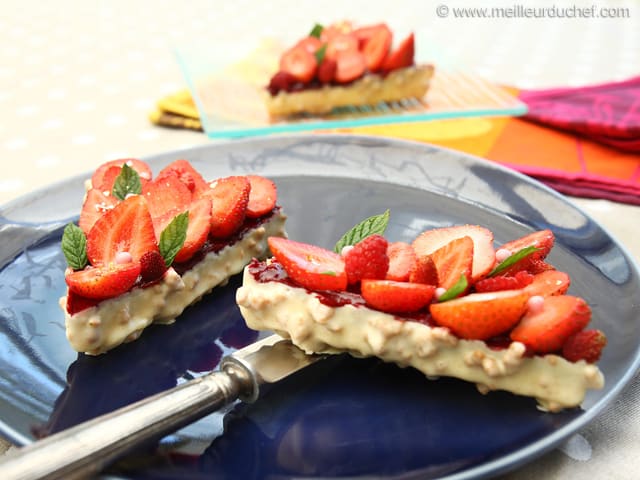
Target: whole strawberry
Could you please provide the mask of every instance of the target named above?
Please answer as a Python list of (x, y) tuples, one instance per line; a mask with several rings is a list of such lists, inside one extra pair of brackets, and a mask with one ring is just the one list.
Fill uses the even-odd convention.
[(576, 362), (580, 360), (584, 360), (589, 363), (594, 363), (599, 360), (602, 352), (607, 343), (607, 339), (605, 335), (602, 331), (595, 329), (581, 331), (569, 337), (565, 342), (562, 349), (563, 357), (572, 362)]
[(389, 266), (389, 258), (387, 254), (388, 241), (380, 235), (375, 234), (367, 237), (349, 249), (344, 253), (345, 269), (349, 284), (354, 284), (363, 279), (384, 279), (387, 273)]

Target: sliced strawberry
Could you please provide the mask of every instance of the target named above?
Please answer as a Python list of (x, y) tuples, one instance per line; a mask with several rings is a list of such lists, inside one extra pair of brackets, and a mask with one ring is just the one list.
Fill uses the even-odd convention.
[(555, 270), (548, 270), (534, 275), (530, 284), (526, 286), (525, 291), (532, 296), (536, 295), (546, 297), (557, 295), (562, 295), (566, 293), (570, 286), (570, 279), (569, 275), (563, 272)]
[(174, 262), (184, 262), (188, 260), (203, 246), (207, 239), (211, 228), (211, 220), (212, 204), (210, 199), (206, 198), (202, 198), (193, 202), (189, 207), (187, 235), (183, 246), (176, 256)]
[(271, 251), (277, 260), (284, 268), (289, 277), (304, 287), (313, 290), (331, 290), (344, 291), (347, 286), (347, 278), (344, 261), (340, 255), (320, 247), (277, 237), (269, 237), (268, 244)]
[(351, 32), (353, 29), (351, 22), (347, 21), (341, 21), (330, 25), (323, 28), (320, 36), (320, 40), (324, 43), (328, 43), (330, 41), (336, 36), (342, 34)]
[(277, 188), (274, 182), (267, 178), (257, 175), (247, 175), (247, 179), (249, 180), (251, 187), (250, 186), (249, 200), (246, 211), (246, 216), (250, 218), (258, 218), (272, 211), (276, 204), (277, 198)]
[(559, 351), (570, 336), (585, 328), (591, 319), (591, 310), (584, 300), (578, 297), (563, 295), (546, 297), (543, 306), (533, 312), (528, 312), (510, 334), (511, 339), (525, 344), (528, 348), (537, 353), (547, 353)]
[(521, 271), (512, 276), (499, 276), (481, 279), (474, 285), (475, 291), (479, 293), (515, 289), (521, 289), (531, 284), (535, 276), (525, 271)]
[(359, 47), (358, 38), (352, 33), (342, 33), (334, 36), (327, 44), (327, 48), (325, 53), (325, 57), (331, 59), (337, 59), (338, 56), (344, 53), (357, 52)]
[(200, 174), (187, 160), (180, 159), (171, 163), (161, 170), (155, 180), (161, 179), (167, 176), (175, 175), (180, 181), (186, 185), (193, 195), (197, 196), (201, 190), (208, 188), (208, 184)]
[(314, 54), (320, 49), (323, 44), (323, 42), (317, 37), (312, 36), (308, 36), (299, 41), (294, 47), (301, 47), (308, 51), (309, 53)]
[(158, 250), (153, 224), (145, 198), (141, 195), (134, 195), (119, 203), (97, 220), (87, 237), (87, 255), (92, 266), (105, 265), (115, 261), (118, 252), (128, 252), (136, 264), (145, 252)]
[(136, 171), (140, 177), (141, 181), (151, 180), (152, 176), (152, 172), (149, 166), (141, 160), (133, 158), (129, 158), (125, 159), (121, 159), (109, 161), (98, 167), (92, 176), (91, 181), (92, 186), (102, 186), (105, 174), (110, 167), (115, 166), (122, 167), (125, 163)]
[(92, 188), (87, 193), (83, 205), (79, 220), (79, 226), (83, 231), (87, 235), (97, 220), (108, 211), (112, 209), (119, 201), (119, 200), (111, 195), (105, 195), (100, 189)]
[(151, 214), (152, 218), (156, 219), (164, 216), (169, 212), (176, 210), (180, 212), (186, 210), (190, 203), (192, 195), (187, 185), (182, 182), (175, 172), (173, 173), (165, 172), (165, 174), (146, 184), (143, 188), (142, 192), (147, 201), (148, 207)]
[(415, 265), (417, 257), (411, 245), (405, 242), (392, 242), (388, 244), (387, 253), (389, 260), (389, 266), (386, 277), (387, 280), (391, 280), (403, 282), (409, 281), (409, 277)]
[(477, 281), (491, 271), (495, 263), (495, 251), (493, 245), (493, 233), (489, 230), (483, 227), (472, 225), (459, 226), (438, 228), (425, 231), (416, 238), (412, 244), (415, 251), (418, 256), (425, 255), (429, 255), (453, 240), (465, 236), (471, 237), (474, 243), (473, 252), (472, 282)]
[(349, 284), (355, 284), (363, 279), (385, 279), (389, 265), (389, 259), (386, 253), (388, 244), (387, 240), (380, 235), (376, 234), (367, 237), (355, 245), (343, 255), (345, 265), (345, 269)]
[(507, 249), (512, 255), (523, 249), (532, 246), (540, 250), (532, 255), (538, 259), (544, 259), (552, 249), (555, 241), (555, 236), (551, 230), (546, 229), (531, 233), (515, 240), (506, 243), (499, 248), (503, 249)]
[(414, 34), (412, 33), (399, 44), (397, 48), (391, 51), (383, 61), (381, 68), (384, 72), (389, 72), (394, 70), (411, 66), (414, 64), (415, 45)]
[(66, 297), (66, 311), (71, 315), (73, 315), (89, 308), (96, 306), (101, 301), (94, 299), (88, 298), (77, 294), (70, 290), (69, 290)]
[(203, 197), (212, 199), (212, 210), (210, 235), (215, 238), (227, 238), (234, 234), (242, 225), (246, 216), (247, 205), (249, 201), (251, 185), (249, 180), (244, 176), (231, 176), (216, 180), (210, 183), (210, 188), (202, 193)]
[(70, 290), (83, 297), (100, 300), (114, 297), (126, 292), (134, 285), (140, 273), (140, 264), (137, 262), (131, 262), (123, 264), (109, 263), (111, 264), (95, 267), (90, 267), (83, 270), (75, 271), (65, 276), (65, 280)]
[(389, 313), (406, 313), (415, 312), (425, 307), (432, 300), (435, 290), (435, 286), (418, 283), (400, 282), (389, 280), (363, 280), (361, 283), (361, 293), (367, 304), (377, 310)]
[(359, 50), (342, 52), (335, 58), (337, 65), (334, 80), (339, 83), (348, 83), (361, 77), (366, 71), (366, 61), (364, 56)]
[(507, 291), (484, 293), (474, 293), (445, 302), (431, 304), (430, 309), (433, 320), (439, 325), (447, 327), (458, 337), (468, 339), (486, 340), (507, 332), (515, 325), (525, 313), (529, 296), (521, 290), (505, 290)]
[(112, 192), (115, 182), (117, 178), (120, 174), (122, 170), (122, 166), (112, 165), (105, 171), (100, 184), (95, 186), (92, 181), (92, 187), (98, 189), (106, 194)]
[(562, 349), (562, 354), (564, 358), (572, 362), (583, 360), (589, 363), (595, 363), (600, 359), (602, 352), (607, 343), (606, 335), (600, 330), (593, 329), (589, 330), (582, 330), (571, 336), (564, 343)]
[(319, 66), (318, 68), (317, 75), (318, 80), (323, 84), (327, 84), (331, 83), (335, 79), (335, 75), (337, 70), (337, 62), (333, 59), (325, 58)]
[(306, 84), (310, 82), (315, 76), (318, 65), (315, 55), (311, 53), (304, 47), (293, 47), (285, 52), (280, 59), (280, 70), (287, 72), (295, 77), (299, 81)]
[(385, 24), (381, 24), (372, 34), (370, 38), (366, 42), (362, 51), (365, 57), (367, 69), (372, 72), (376, 72), (380, 70), (384, 61), (388, 55), (392, 42), (392, 32)]
[(434, 263), (436, 267), (438, 282), (437, 286), (446, 289), (450, 288), (457, 283), (461, 276), (464, 275), (470, 284), (474, 254), (474, 243), (471, 237), (465, 236), (453, 240), (438, 249), (429, 255)]
[(168, 268), (164, 259), (159, 251), (149, 251), (142, 255), (140, 262), (140, 273), (141, 277), (144, 282), (152, 282), (162, 277)]
[(381, 29), (385, 29), (390, 31), (389, 27), (384, 23), (377, 23), (379, 24), (370, 25), (357, 28), (353, 30), (353, 35), (355, 35), (358, 40), (359, 44), (359, 49), (363, 50), (367, 42)]
[[(436, 286), (440, 285), (438, 272), (436, 264), (432, 256), (421, 256), (416, 258), (416, 260), (408, 278), (410, 282), (427, 284)], [(468, 271), (467, 267), (464, 271)]]

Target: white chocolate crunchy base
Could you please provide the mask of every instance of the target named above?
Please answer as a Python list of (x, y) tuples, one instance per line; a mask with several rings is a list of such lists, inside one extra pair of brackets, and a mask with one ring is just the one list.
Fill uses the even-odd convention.
[(423, 98), (429, 88), (430, 82), (434, 69), (432, 65), (422, 65), (409, 67), (395, 70), (384, 76), (376, 74), (369, 74), (360, 79), (343, 86), (337, 85), (327, 85), (322, 87), (293, 92), (280, 91), (275, 95), (265, 94), (265, 101), (267, 109), (272, 116), (284, 116), (306, 112), (313, 114), (330, 113), (334, 108), (350, 106), (374, 106), (382, 102), (391, 102), (411, 98)]
[(267, 240), (269, 236), (286, 236), (284, 224), (287, 216), (278, 210), (270, 219), (257, 228), (251, 230), (235, 243), (224, 248), (218, 252), (210, 252), (199, 262), (181, 276), (172, 267), (167, 271), (160, 282), (145, 288), (135, 288), (125, 294), (102, 302), (95, 306), (70, 316), (66, 310), (66, 296), (60, 299), (60, 304), (65, 312), (66, 333), (71, 346), (77, 351), (93, 355), (101, 354), (123, 343), (137, 339), (145, 328), (152, 323), (173, 323), (186, 307), (196, 302), (215, 287), (225, 283), (231, 276), (241, 272), (244, 267), (251, 259), (264, 257), (268, 251)]
[(361, 306), (346, 305), (334, 308), (325, 305), (313, 294), (302, 288), (292, 287), (279, 282), (258, 283), (245, 267), (242, 287), (237, 290), (236, 299), (247, 325), (255, 330), (272, 330), (287, 338), (307, 353), (334, 353), (347, 352), (356, 357), (376, 356), (385, 361), (416, 368), (429, 377), (450, 376), (476, 383), (482, 394), (492, 390), (502, 390), (536, 398), (542, 410), (553, 411), (578, 406), (582, 403), (587, 389), (601, 389), (605, 378), (597, 367), (584, 361), (572, 363), (557, 355), (525, 357), (525, 345), (513, 341), (509, 347), (501, 350), (490, 349), (483, 341), (458, 339), (444, 327), (433, 327), (413, 321), (401, 321), (397, 317)]

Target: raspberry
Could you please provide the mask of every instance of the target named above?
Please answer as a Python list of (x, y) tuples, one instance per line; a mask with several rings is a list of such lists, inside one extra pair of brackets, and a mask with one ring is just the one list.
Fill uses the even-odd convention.
[(167, 269), (165, 261), (161, 254), (157, 251), (150, 251), (142, 255), (140, 262), (141, 267), (140, 274), (143, 282), (151, 282), (157, 280), (164, 274)]
[(388, 244), (387, 240), (380, 235), (374, 234), (366, 238), (358, 243), (344, 255), (345, 267), (349, 284), (354, 284), (363, 279), (384, 279), (389, 267), (389, 259), (386, 252)]
[(271, 94), (271, 95), (275, 95), (282, 90), (287, 92), (291, 90), (293, 86), (297, 81), (296, 77), (289, 73), (285, 71), (279, 71), (272, 77), (269, 84), (267, 88)]
[(533, 281), (534, 276), (523, 269), (512, 276), (499, 276), (487, 278), (478, 281), (475, 285), (475, 290), (479, 293), (496, 291), (518, 289), (524, 288)]
[(602, 352), (607, 343), (607, 338), (603, 332), (595, 329), (581, 331), (569, 337), (565, 342), (562, 349), (562, 353), (565, 358), (572, 362), (576, 362), (580, 360), (584, 360), (589, 363), (594, 363), (599, 360)]

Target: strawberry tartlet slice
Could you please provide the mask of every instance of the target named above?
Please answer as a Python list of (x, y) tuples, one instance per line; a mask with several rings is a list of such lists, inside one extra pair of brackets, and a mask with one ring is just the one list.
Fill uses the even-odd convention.
[(86, 184), (87, 190), (77, 227), (73, 222), (65, 228), (61, 246), (68, 264), (65, 274), (67, 293), (59, 302), (65, 313), (67, 339), (76, 351), (94, 355), (103, 353), (123, 343), (137, 339), (150, 323), (171, 323), (189, 306), (218, 285), (226, 283), (230, 276), (241, 272), (251, 259), (264, 257), (268, 250), (267, 237), (286, 237), (284, 228), (286, 217), (277, 203), (277, 188), (271, 180), (257, 175), (233, 176), (207, 181), (185, 160), (173, 161), (153, 178), (150, 167), (140, 159), (123, 159), (102, 164)]
[(382, 236), (386, 222), (382, 216), (368, 219), (346, 234), (332, 251), (282, 238), (269, 238), (273, 258), (263, 261), (255, 259), (245, 268), (242, 287), (237, 292), (236, 300), (248, 326), (257, 330), (274, 330), (308, 353), (349, 353), (357, 357), (375, 356), (385, 361), (416, 368), (429, 377), (449, 376), (476, 383), (480, 391), (502, 390), (535, 398), (541, 409), (552, 412), (581, 405), (588, 389), (601, 389), (605, 379), (596, 364), (606, 343), (606, 337), (602, 331), (587, 328), (592, 312), (584, 299), (567, 294), (570, 282), (568, 274), (557, 270), (545, 260), (554, 243), (553, 233), (549, 229), (533, 233), (495, 249), (492, 231), (480, 226), (468, 225), (434, 229), (422, 233), (413, 243), (389, 242)]

